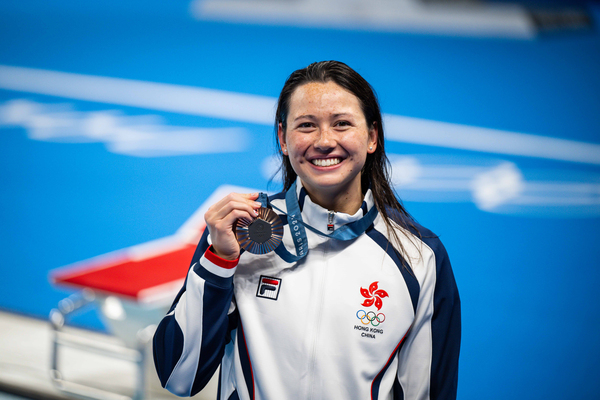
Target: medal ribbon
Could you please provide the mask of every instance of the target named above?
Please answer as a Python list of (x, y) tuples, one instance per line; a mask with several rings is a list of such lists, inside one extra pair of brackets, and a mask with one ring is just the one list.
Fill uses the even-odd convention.
[[(272, 208), (287, 216), (296, 251), (296, 255), (290, 253), (284, 245), (282, 241), (274, 251), (286, 262), (291, 263), (298, 261), (305, 257), (308, 252), (308, 242), (305, 228), (321, 236), (335, 239), (345, 241), (354, 239), (361, 235), (374, 221), (378, 212), (376, 207), (374, 206), (360, 219), (342, 226), (330, 234), (325, 233), (303, 222), (296, 191), (296, 180), (286, 192), (286, 198), (287, 213), (275, 206), (270, 205)], [(268, 208), (268, 198), (266, 194), (260, 193), (257, 201)]]

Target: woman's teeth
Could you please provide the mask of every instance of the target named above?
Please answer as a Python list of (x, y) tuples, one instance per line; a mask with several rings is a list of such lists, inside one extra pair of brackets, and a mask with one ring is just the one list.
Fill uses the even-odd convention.
[(330, 166), (338, 164), (342, 161), (341, 158), (330, 158), (328, 159), (315, 159), (311, 161), (313, 165), (324, 167)]

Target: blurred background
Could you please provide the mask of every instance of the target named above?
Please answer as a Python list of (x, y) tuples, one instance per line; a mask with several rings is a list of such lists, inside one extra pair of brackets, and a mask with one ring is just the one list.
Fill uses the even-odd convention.
[[(600, 326), (600, 246), (600, 64), (599, 1), (562, 1), (274, 0), (75, 1), (5, 0), (0, 3), (0, 233), (1, 264), (0, 319), (36, 320), (46, 326), (50, 310), (79, 287), (51, 281), (58, 272), (100, 265), (95, 257), (166, 238), (181, 238), (181, 225), (201, 231), (203, 218), (192, 217), (223, 184), (274, 192), (282, 188), (275, 173), (273, 117), (276, 98), (288, 74), (316, 60), (342, 60), (363, 75), (376, 89), (385, 117), (386, 146), (397, 191), (414, 219), (440, 236), (449, 253), (462, 299), (463, 335), (459, 379), (459, 399), (564, 399), (597, 398), (600, 350), (596, 334)], [(11, 351), (0, 358), (0, 387), (22, 385), (14, 374), (31, 375), (49, 368), (45, 354), (36, 366), (24, 366), (19, 352), (33, 344), (12, 326), (0, 332), (0, 339)], [(107, 301), (91, 306), (68, 321), (83, 332), (114, 334), (102, 310)], [(98, 298), (120, 298), (102, 290)], [(125, 304), (141, 299), (125, 295)]]

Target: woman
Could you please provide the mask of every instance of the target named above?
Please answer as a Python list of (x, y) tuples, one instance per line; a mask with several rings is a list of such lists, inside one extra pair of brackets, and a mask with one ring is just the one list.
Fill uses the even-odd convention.
[(205, 215), (208, 228), (199, 244), (185, 284), (170, 311), (158, 327), (154, 341), (154, 359), (163, 386), (179, 395), (193, 395), (203, 388), (220, 365), (218, 399), (456, 399), (458, 358), (460, 343), (460, 300), (445, 248), (434, 234), (413, 222), (394, 195), (388, 179), (381, 114), (373, 89), (359, 74), (341, 62), (329, 61), (312, 64), (291, 74), (280, 94), (276, 118), (277, 141), (281, 156), (285, 191), (270, 198), (268, 207), (278, 210), (285, 224), (283, 243), (276, 251), (261, 255), (241, 251), (234, 230), (238, 220), (253, 220), (261, 206), (257, 194), (231, 194), (212, 206)]

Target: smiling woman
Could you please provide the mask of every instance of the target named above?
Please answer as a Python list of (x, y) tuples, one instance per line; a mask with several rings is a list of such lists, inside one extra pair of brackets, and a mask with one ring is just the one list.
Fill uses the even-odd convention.
[[(219, 399), (456, 399), (460, 337), (460, 299), (447, 254), (438, 237), (412, 220), (393, 193), (387, 171), (388, 161), (384, 151), (384, 134), (378, 102), (372, 88), (358, 73), (339, 61), (317, 62), (290, 75), (280, 95), (275, 125), (286, 191), (273, 196), (232, 193), (214, 204), (204, 216), (208, 227), (197, 248), (186, 282), (170, 310), (157, 329), (154, 340), (154, 358), (162, 385), (178, 395), (193, 395), (203, 388), (220, 365)], [(252, 252), (247, 240), (261, 244), (277, 235), (278, 242), (273, 252)], [(240, 224), (248, 227), (244, 238), (235, 235)]]
[(363, 199), (363, 193), (361, 189), (361, 170), (365, 163), (367, 154), (373, 154), (377, 146), (377, 130), (376, 123), (368, 126), (361, 109), (358, 98), (332, 81), (324, 83), (312, 82), (299, 86), (292, 95), (287, 127), (284, 132), (283, 123), (278, 123), (278, 136), (283, 154), (287, 156), (293, 169), (300, 177), (303, 185), (312, 200), (330, 210), (353, 214), (359, 209)]
[[(399, 225), (408, 230), (418, 231), (411, 217), (399, 201), (392, 187), (389, 169), (389, 162), (385, 153), (385, 146), (382, 116), (375, 91), (363, 77), (344, 63), (333, 61), (312, 64), (291, 74), (284, 86), (279, 97), (276, 115), (277, 142), (281, 146), (279, 154), (282, 158), (281, 168), (283, 173), (284, 189), (288, 190), (300, 174), (303, 185), (307, 185), (306, 178), (302, 178), (302, 169), (293, 165), (292, 158), (285, 153), (285, 137), (288, 130), (294, 133), (294, 126), (288, 127), (290, 113), (298, 113), (304, 107), (311, 107), (317, 115), (329, 114), (339, 126), (337, 130), (351, 130), (352, 136), (346, 133), (337, 135), (343, 142), (337, 144), (343, 152), (343, 143), (351, 143), (358, 132), (362, 131), (368, 148), (353, 154), (352, 162), (358, 157), (351, 172), (347, 172), (346, 179), (354, 176), (353, 187), (339, 188), (339, 193), (328, 191), (324, 185), (312, 193), (305, 187), (312, 197), (328, 193), (337, 199), (336, 205), (328, 203), (318, 203), (322, 206), (335, 211), (343, 211), (339, 206), (344, 206), (344, 212), (352, 211), (352, 200), (349, 196), (362, 197), (368, 188), (372, 192), (374, 202), (397, 248), (402, 252), (403, 245), (397, 234), (395, 226)], [(300, 112), (298, 115), (306, 117), (312, 115)], [(333, 161), (316, 161), (316, 163), (330, 163)], [(392, 215), (398, 215), (392, 224)]]

